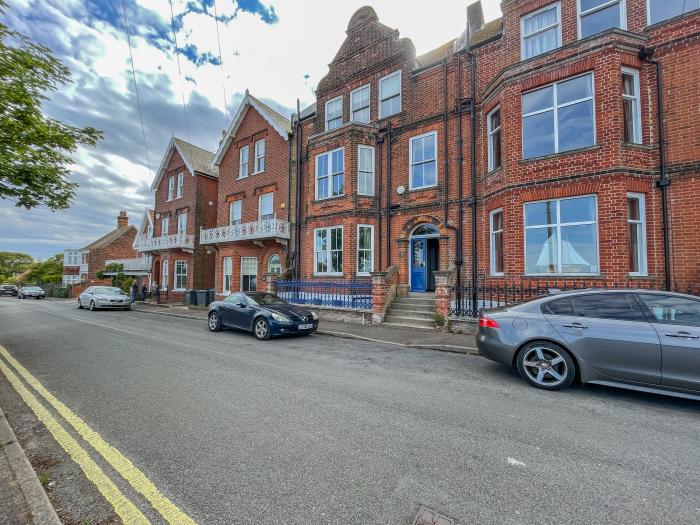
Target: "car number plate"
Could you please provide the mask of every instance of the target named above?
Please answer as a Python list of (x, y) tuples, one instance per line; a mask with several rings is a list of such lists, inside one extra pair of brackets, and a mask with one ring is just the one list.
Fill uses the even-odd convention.
[(313, 324), (311, 323), (309, 324), (302, 324), (298, 325), (298, 329), (301, 330), (305, 330), (313, 328)]

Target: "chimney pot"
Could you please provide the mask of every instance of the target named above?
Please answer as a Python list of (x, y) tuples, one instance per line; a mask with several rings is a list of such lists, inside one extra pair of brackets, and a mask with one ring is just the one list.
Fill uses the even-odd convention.
[(128, 226), (128, 218), (127, 213), (125, 210), (121, 210), (119, 213), (117, 220), (117, 226), (118, 228), (122, 228)]

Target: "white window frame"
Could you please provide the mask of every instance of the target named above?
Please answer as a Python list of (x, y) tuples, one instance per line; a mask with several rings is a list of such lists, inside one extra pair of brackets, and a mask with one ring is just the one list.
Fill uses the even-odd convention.
[(167, 290), (169, 285), (169, 260), (163, 260), (161, 264), (162, 264), (161, 275), (161, 289)]
[(498, 166), (494, 166), (494, 160), (493, 137), (496, 132), (501, 132), (502, 127), (502, 113), (499, 119), (499, 124), (496, 129), (492, 129), (491, 117), (495, 113), (500, 111), (500, 105), (496, 105), (487, 115), (487, 125), (488, 147), (488, 171), (490, 172), (498, 168), (502, 167), (502, 156), (503, 150), (502, 146), (503, 134), (501, 133), (501, 164)]
[(258, 208), (258, 221), (267, 220), (271, 219), (263, 219), (263, 200), (269, 198), (270, 200), (271, 214), (273, 219), (275, 215), (274, 210), (274, 192), (268, 192), (259, 195)]
[[(554, 2), (534, 11), (524, 14), (520, 19), (520, 38), (521, 60), (527, 60), (555, 50), (562, 46), (562, 26), (561, 7), (560, 2)], [(550, 50), (528, 57), (525, 56), (525, 48), (524, 44), (525, 40), (539, 34), (551, 29), (556, 26), (557, 28), (557, 33), (558, 37), (557, 46)], [(550, 9), (556, 6), (557, 12), (557, 23), (546, 27), (527, 35), (524, 34), (525, 26), (525, 20)]]
[[(402, 72), (399, 68), (399, 70), (393, 72), (380, 78), (378, 82), (378, 114), (380, 119), (383, 118), (398, 114), (402, 112)], [(393, 95), (390, 97), (382, 98), (382, 81), (390, 78), (398, 74), (399, 82), (399, 91), (398, 95)], [(395, 96), (399, 96), (399, 108), (397, 112), (387, 115), (382, 114), (381, 105), (382, 101), (395, 97)]]
[[(329, 131), (331, 130), (340, 128), (344, 124), (343, 111), (343, 96), (341, 95), (329, 100), (325, 103), (324, 108), (325, 131)], [(330, 121), (328, 117), (328, 109), (329, 105), (337, 103), (340, 102), (340, 116), (332, 119), (334, 121), (340, 118), (340, 124), (332, 128), (329, 128), (329, 123)]]
[[(232, 201), (229, 205), (229, 225), (242, 224), (242, 200), (238, 200)], [(237, 214), (238, 218), (236, 220), (235, 218)]]
[[(342, 267), (340, 272), (334, 272), (330, 271), (332, 264), (332, 255), (333, 251), (331, 248), (331, 230), (340, 229), (342, 243), (340, 251), (343, 255), (342, 265), (344, 266), (345, 262), (344, 251), (345, 237), (344, 232), (344, 228), (341, 224), (337, 226), (333, 226), (321, 228), (315, 228), (313, 240), (314, 245), (313, 252), (314, 253), (313, 264), (314, 275), (323, 276), (342, 276), (343, 274)], [(326, 264), (326, 266), (329, 271), (323, 272), (318, 272), (316, 265), (317, 259), (316, 254), (321, 252), (316, 252), (316, 239), (318, 231), (325, 231), (327, 236)]]
[[(639, 70), (631, 68), (623, 67), (620, 73), (632, 76), (634, 80), (634, 94), (633, 96), (622, 94), (623, 100), (632, 100), (634, 103), (634, 109), (635, 113), (633, 121), (634, 127), (634, 135), (632, 143), (637, 144), (642, 144), (641, 107), (640, 82), (640, 77)], [(624, 118), (624, 107), (623, 109), (623, 120)], [(624, 136), (624, 128), (623, 130), (623, 138)]]
[(231, 292), (231, 281), (232, 277), (233, 261), (232, 257), (228, 256), (222, 258), (222, 295), (229, 295)]
[(647, 26), (659, 24), (677, 17), (686, 15), (686, 14), (698, 9), (698, 7), (693, 7), (692, 9), (683, 12), (677, 15), (654, 22), (651, 21), (651, 2), (654, 0), (646, 0), (646, 16)]
[(648, 275), (647, 248), (646, 230), (647, 230), (645, 205), (646, 201), (646, 194), (630, 192), (627, 195), (627, 199), (637, 199), (639, 206), (639, 220), (631, 220), (629, 217), (629, 209), (628, 212), (627, 221), (628, 225), (633, 224), (638, 225), (638, 236), (639, 244), (638, 249), (639, 271), (635, 272), (630, 271), (629, 276), (639, 276), (643, 277)]
[[(268, 257), (267, 266), (267, 273), (274, 273), (278, 275), (282, 273), (282, 264), (281, 257), (277, 254), (273, 254)], [(275, 272), (272, 271), (271, 262), (274, 256), (275, 257), (279, 260), (279, 271)]]
[(173, 175), (168, 177), (168, 189), (167, 200), (168, 202), (173, 200), (174, 199), (175, 189), (175, 176)]
[[(266, 139), (263, 138), (255, 142), (254, 145), (255, 161), (254, 170), (253, 174), (257, 174), (261, 173), (265, 171), (265, 161), (266, 143)], [(259, 149), (259, 144), (262, 144), (262, 154), (260, 154)]]
[[(524, 129), (524, 122), (526, 117), (543, 113), (553, 111), (553, 116), (554, 152), (536, 157), (525, 157), (524, 150), (525, 142), (525, 134), (521, 133), (522, 137), (521, 146), (521, 157), (526, 160), (539, 158), (562, 153), (566, 153), (577, 150), (568, 150), (560, 151), (559, 145), (558, 120), (558, 113), (559, 109), (567, 107), (590, 100), (592, 101), (593, 115), (592, 113), (593, 131), (593, 144), (579, 149), (597, 146), (596, 103), (596, 92), (595, 75), (593, 70), (585, 73), (568, 77), (552, 83), (540, 86), (534, 89), (521, 93), (521, 130)], [(565, 82), (589, 75), (591, 76), (591, 96), (571, 101), (561, 105), (558, 104), (558, 85)], [(525, 114), (522, 111), (522, 100), (525, 95), (553, 86), (552, 99), (552, 106)]]
[[(188, 269), (188, 262), (185, 260), (176, 260), (174, 266), (174, 272), (173, 291), (181, 291), (185, 290), (187, 285)], [(178, 288), (178, 278), (182, 279), (184, 276), (184, 286)], [(184, 273), (181, 271), (184, 266)], [(180, 268), (180, 272), (178, 272), (178, 267)]]
[[(346, 186), (345, 181), (345, 157), (344, 147), (341, 147), (316, 155), (315, 160), (315, 172), (314, 176), (315, 184), (315, 200), (325, 200), (340, 197), (344, 195)], [(327, 196), (320, 197), (318, 192), (319, 186), (318, 182), (319, 180), (319, 172), (318, 168), (319, 164), (319, 159), (324, 156), (328, 156), (328, 174), (322, 178), (328, 178), (328, 188), (329, 192)], [(332, 154), (338, 151), (343, 151), (343, 157), (342, 170), (338, 172), (332, 172)], [(343, 192), (337, 195), (333, 195), (333, 175), (343, 175)]]
[[(350, 122), (356, 122), (354, 118), (354, 111), (361, 111), (366, 108), (369, 113), (369, 117), (367, 121), (368, 122), (356, 121), (362, 123), (367, 123), (371, 122), (371, 87), (369, 83), (355, 89), (350, 92)], [(367, 88), (369, 93), (367, 105), (353, 111), (353, 99), (355, 95), (359, 93)]]
[[(256, 291), (258, 282), (257, 278), (258, 276), (258, 261), (257, 257), (249, 257), (245, 256), (240, 258), (240, 288), (239, 288), (241, 292), (250, 291)], [(256, 290), (244, 290), (243, 281), (244, 283), (244, 276), (250, 276), (255, 275), (255, 280)], [(251, 260), (255, 261), (255, 274), (247, 273), (244, 274), (244, 261), (250, 262)]]
[[(600, 238), (597, 194), (587, 194), (585, 195), (577, 195), (565, 197), (523, 202), (523, 239), (524, 275), (529, 276), (580, 276), (587, 277), (600, 275)], [(561, 227), (583, 225), (594, 224), (596, 235), (596, 258), (598, 273), (565, 273), (561, 272), (562, 261), (561, 260)], [(530, 204), (535, 204), (541, 202), (551, 202), (575, 199), (585, 197), (593, 197), (595, 201), (595, 219), (592, 221), (584, 221), (565, 223), (562, 225), (560, 217), (560, 204), (557, 205), (556, 220), (556, 224), (526, 226), (526, 206)], [(558, 272), (548, 273), (527, 273), (527, 263), (526, 259), (527, 251), (527, 229), (542, 229), (550, 226), (555, 226), (557, 235), (557, 260)]]
[(248, 177), (249, 167), (249, 145), (242, 146), (239, 151), (239, 170), (238, 179), (242, 179)]
[[(357, 170), (358, 168), (357, 177), (357, 191), (358, 195), (371, 196), (375, 196), (375, 149), (373, 146), (363, 145), (358, 145)], [(371, 168), (371, 172), (361, 171), (361, 150), (366, 150), (370, 152), (371, 158), (370, 164)], [(368, 192), (361, 191), (362, 185), (360, 182), (363, 176), (371, 179), (371, 184), (368, 184), (372, 191)]]
[(187, 230), (187, 212), (177, 214), (177, 234), (182, 235), (186, 234)]
[(581, 31), (581, 20), (585, 17), (616, 4), (619, 4), (620, 25), (620, 29), (627, 30), (627, 23), (626, 0), (602, 0), (601, 4), (584, 12), (581, 9), (581, 0), (577, 0), (577, 31), (578, 39), (593, 37), (595, 35), (589, 35), (583, 38)]
[(161, 218), (161, 236), (165, 236), (169, 235), (169, 216), (165, 216)]
[(64, 259), (63, 266), (70, 266), (68, 267), (80, 266), (81, 262), (81, 252), (76, 250), (66, 251), (64, 255)]
[[(369, 276), (374, 270), (374, 252), (375, 248), (374, 231), (374, 226), (369, 224), (358, 224), (356, 232), (356, 274), (359, 276)], [(361, 272), (359, 268), (360, 256), (360, 230), (364, 228), (369, 228), (371, 233), (370, 240), (370, 249), (364, 248), (361, 250), (365, 252), (369, 251), (370, 261), (370, 272)]]
[(182, 198), (184, 191), (184, 172), (179, 172), (177, 175), (176, 193), (175, 197), (176, 199), (181, 198)]
[[(437, 187), (439, 175), (438, 170), (438, 154), (437, 131), (432, 131), (415, 136), (409, 137), (409, 190), (419, 190), (429, 188)], [(428, 162), (435, 162), (435, 184), (420, 186), (413, 186), (413, 182), (412, 169), (414, 165), (412, 154), (414, 140), (415, 141), (429, 136), (433, 136), (435, 156), (432, 161), (428, 161), (424, 160), (416, 164), (425, 164)]]
[[(503, 239), (504, 230), (503, 217), (503, 208), (496, 208), (498, 209), (491, 210), (489, 214), (489, 227), (490, 249), (490, 276), (503, 276), (505, 271), (495, 272), (496, 263), (495, 252), (495, 240), (496, 234), (501, 233), (501, 239)], [(494, 229), (494, 216), (499, 213), (501, 214), (501, 229), (497, 230)], [(502, 250), (506, 245), (502, 242)]]

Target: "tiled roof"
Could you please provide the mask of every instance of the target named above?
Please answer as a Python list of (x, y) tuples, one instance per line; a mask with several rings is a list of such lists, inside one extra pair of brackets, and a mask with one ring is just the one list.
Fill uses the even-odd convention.
[(272, 108), (255, 97), (251, 95), (249, 95), (252, 100), (259, 104), (262, 108), (268, 112), (268, 117), (274, 120), (276, 124), (287, 132), (291, 132), (291, 123), (290, 119), (284, 116)]
[(108, 244), (117, 239), (126, 233), (130, 230), (137, 230), (134, 226), (129, 225), (124, 227), (118, 228), (108, 233), (85, 247), (81, 248), (81, 250), (88, 250), (95, 249)]
[(453, 39), (448, 42), (435, 49), (416, 57), (416, 61), (419, 68), (428, 65), (438, 62), (452, 53), (453, 46), (456, 39)]
[(471, 37), (471, 45), (474, 46), (500, 34), (502, 31), (502, 18), (499, 18), (486, 23), (478, 32), (474, 33)]
[(173, 141), (181, 155), (185, 158), (182, 159), (194, 170), (207, 175), (218, 177), (218, 168), (215, 166), (211, 167), (211, 162), (214, 156), (214, 153), (189, 143), (179, 138), (173, 137)]

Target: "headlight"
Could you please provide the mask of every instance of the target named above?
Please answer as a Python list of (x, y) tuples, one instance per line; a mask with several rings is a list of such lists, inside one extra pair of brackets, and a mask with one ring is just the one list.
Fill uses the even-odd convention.
[(318, 315), (314, 312), (312, 311), (311, 313), (312, 317), (314, 320), (318, 320)]
[(274, 313), (274, 312), (271, 314), (273, 319), (279, 322), (290, 322), (289, 318), (288, 318), (285, 316), (278, 313)]

